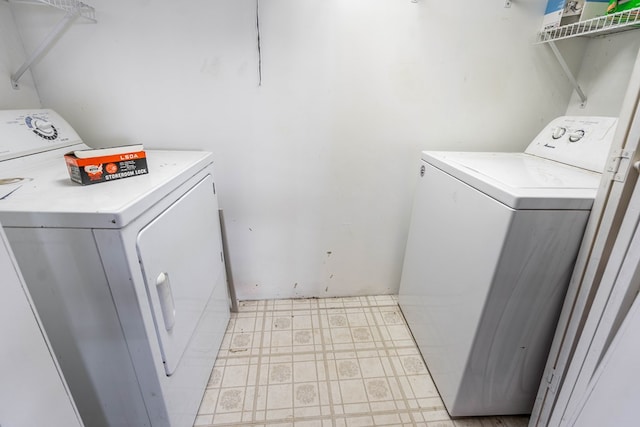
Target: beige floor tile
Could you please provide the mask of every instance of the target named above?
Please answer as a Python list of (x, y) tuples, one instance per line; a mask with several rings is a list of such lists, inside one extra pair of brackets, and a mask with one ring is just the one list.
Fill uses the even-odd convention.
[(346, 423), (347, 427), (362, 427), (375, 426), (374, 422), (373, 417), (369, 416), (362, 416), (358, 417), (352, 417), (346, 418)]
[(354, 342), (368, 342), (373, 341), (373, 334), (371, 328), (367, 327), (356, 327), (351, 329), (351, 334)]
[(317, 406), (302, 406), (296, 405), (293, 410), (294, 421), (307, 418), (316, 418), (320, 417), (322, 413), (321, 411), (321, 407)]
[(337, 344), (352, 343), (353, 339), (351, 334), (351, 330), (348, 328), (333, 328), (330, 330), (331, 342), (333, 344)]
[(340, 389), (343, 403), (347, 404), (350, 403), (360, 403), (367, 402), (368, 400), (365, 390), (364, 384), (361, 379), (356, 379), (354, 380), (343, 380), (339, 381)]
[(292, 329), (296, 330), (305, 329), (312, 329), (313, 325), (312, 322), (312, 318), (311, 314), (303, 314), (296, 311), (292, 317)]
[(319, 394), (318, 388), (316, 383), (305, 383), (301, 384), (294, 384), (294, 407), (315, 406), (319, 407), (320, 403)]
[(243, 406), (245, 394), (245, 388), (235, 388), (231, 389), (220, 389), (214, 416), (223, 413), (236, 412), (240, 412)]
[[(423, 419), (429, 423), (438, 421), (442, 422), (443, 421), (450, 421), (450, 418), (446, 410), (443, 408), (438, 410), (422, 411)], [(455, 427), (452, 422), (450, 427)]]
[(293, 387), (292, 384), (276, 384), (274, 385), (269, 385), (267, 388), (267, 410), (293, 408), (293, 396), (292, 392)]
[(349, 359), (345, 360), (336, 360), (336, 370), (338, 379), (347, 379), (360, 378), (362, 377), (359, 365), (358, 360), (354, 359)]
[(213, 415), (198, 415), (195, 420), (194, 425), (194, 426), (198, 427), (199, 426), (209, 426), (213, 421)]
[(347, 311), (346, 315), (348, 323), (350, 327), (369, 326), (370, 324), (364, 311), (359, 310), (355, 311)]
[(223, 369), (222, 367), (216, 367), (214, 366), (207, 385), (207, 388), (218, 387), (219, 387), (222, 379), (222, 375)]
[(324, 370), (324, 365), (317, 362), (315, 360), (311, 361), (303, 361), (293, 363), (293, 380), (297, 383), (314, 381), (318, 381), (318, 369)]
[(358, 403), (344, 404), (343, 406), (344, 414), (370, 414), (370, 404), (367, 402), (362, 402)]
[(387, 413), (391, 411), (395, 413), (398, 410), (396, 402), (392, 400), (386, 401), (370, 401), (369, 404), (371, 412), (375, 414), (380, 413)]
[(249, 369), (249, 365), (241, 365), (239, 366), (229, 366), (225, 367), (222, 382), (221, 387), (235, 387), (244, 386), (247, 384), (247, 380)]
[(236, 333), (245, 333), (254, 332), (256, 329), (256, 316), (246, 317), (240, 317), (240, 316), (235, 319), (233, 331)]
[(291, 383), (293, 380), (293, 375), (292, 364), (274, 364), (269, 367), (269, 384), (284, 383)]
[(283, 426), (316, 427), (363, 426), (486, 427), (527, 427), (528, 417), (515, 416), (450, 419), (398, 306), (396, 295), (359, 297), (249, 301), (239, 302), (239, 313), (233, 313), (217, 359), (208, 382), (194, 426), (266, 427)]
[(206, 414), (204, 415), (213, 414), (215, 411), (218, 397), (220, 390), (216, 389), (214, 390), (206, 389), (199, 409), (199, 414)]
[(409, 376), (407, 377), (413, 391), (413, 395), (417, 398), (422, 398), (439, 397), (439, 394), (435, 385), (429, 375), (416, 375), (414, 376)]
[(380, 358), (376, 357), (364, 357), (359, 359), (359, 363), (360, 369), (362, 373), (363, 378), (368, 378), (381, 377), (385, 376), (385, 372), (383, 364)]
[(323, 427), (323, 421), (321, 420), (309, 420), (305, 421), (294, 421), (294, 427)]
[(294, 417), (293, 408), (287, 408), (285, 409), (272, 409), (266, 411), (266, 419), (270, 421), (275, 420), (293, 420)]
[(389, 385), (386, 379), (382, 378), (375, 379), (369, 379), (365, 380), (365, 386), (369, 402), (381, 401), (385, 401), (390, 400), (393, 398)]
[(395, 413), (389, 414), (373, 415), (374, 422), (376, 426), (396, 426), (402, 424), (401, 418), (400, 418), (399, 414)]
[(234, 413), (217, 413), (213, 416), (212, 425), (217, 426), (225, 426), (234, 423), (242, 423), (242, 412), (236, 412)]

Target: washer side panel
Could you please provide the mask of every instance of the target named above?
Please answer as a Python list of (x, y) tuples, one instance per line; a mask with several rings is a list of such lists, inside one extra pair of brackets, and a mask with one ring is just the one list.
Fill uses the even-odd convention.
[(4, 233), (0, 227), (0, 271), (2, 275), (2, 297), (0, 301), (0, 343), (0, 361), (0, 422), (8, 426), (83, 427), (82, 423), (62, 372), (56, 360), (41, 322)]
[(509, 414), (522, 414), (531, 412), (563, 301), (589, 213), (585, 211), (554, 210), (550, 211), (517, 211), (508, 233), (477, 332), (455, 404), (449, 408), (454, 416)]
[(420, 180), (416, 193), (399, 294), (400, 305), (431, 374), (448, 409), (456, 399), (464, 370), (497, 266), (498, 261), (514, 211), (425, 162), (426, 173)]

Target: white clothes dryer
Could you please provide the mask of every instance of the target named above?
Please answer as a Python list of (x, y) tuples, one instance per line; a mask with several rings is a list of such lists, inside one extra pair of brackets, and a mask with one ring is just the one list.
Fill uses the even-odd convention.
[(522, 153), (423, 152), (420, 177), (416, 192), (399, 293), (399, 303), (424, 359), (449, 413), (453, 416), (471, 416), (531, 413), (560, 310), (590, 211), (608, 155), (617, 119), (601, 117), (561, 117), (551, 122)]
[(149, 174), (85, 186), (71, 182), (63, 156), (65, 152), (87, 148), (75, 132), (61, 117), (51, 110), (0, 110), (0, 218), (84, 423), (88, 426), (192, 426), (230, 316), (212, 159), (211, 153), (190, 151), (147, 151)]

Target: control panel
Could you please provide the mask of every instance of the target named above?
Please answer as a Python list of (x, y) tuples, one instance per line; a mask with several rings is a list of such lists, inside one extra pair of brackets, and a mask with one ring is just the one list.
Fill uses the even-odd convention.
[(36, 110), (0, 110), (0, 161), (7, 160), (78, 144), (82, 142), (79, 136), (63, 118), (53, 111), (48, 109), (40, 109)]
[(57, 139), (58, 135), (57, 129), (55, 127), (48, 119), (39, 118), (34, 115), (29, 115), (25, 117), (25, 124), (37, 135), (47, 140), (53, 140)]
[(527, 148), (525, 152), (529, 154), (581, 168), (602, 173), (606, 164), (617, 124), (617, 118), (607, 117), (562, 116), (553, 120), (544, 128)]

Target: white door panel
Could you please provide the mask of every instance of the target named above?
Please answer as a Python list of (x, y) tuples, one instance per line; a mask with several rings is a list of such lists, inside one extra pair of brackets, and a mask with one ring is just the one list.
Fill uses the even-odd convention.
[(143, 229), (138, 236), (137, 249), (142, 268), (163, 358), (166, 374), (171, 375), (175, 370), (203, 312), (223, 267), (220, 243), (220, 232), (217, 203), (213, 191), (213, 180), (211, 176), (207, 176)]

